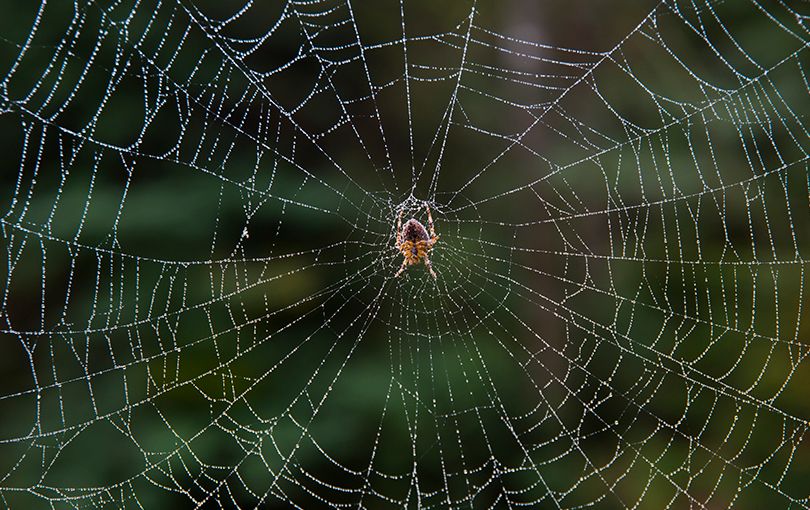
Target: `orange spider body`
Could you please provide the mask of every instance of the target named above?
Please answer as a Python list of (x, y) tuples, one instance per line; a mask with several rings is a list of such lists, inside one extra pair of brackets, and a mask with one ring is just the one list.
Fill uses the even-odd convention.
[(402, 254), (405, 258), (402, 266), (395, 276), (399, 276), (409, 264), (417, 264), (422, 258), (435, 280), (437, 277), (431, 266), (427, 255), (437, 240), (439, 236), (435, 234), (432, 217), (429, 208), (426, 204), (428, 215), (430, 234), (429, 236), (427, 230), (417, 219), (413, 218), (407, 221), (403, 228), (401, 220), (402, 211), (400, 211), (398, 221), (397, 240), (396, 247)]

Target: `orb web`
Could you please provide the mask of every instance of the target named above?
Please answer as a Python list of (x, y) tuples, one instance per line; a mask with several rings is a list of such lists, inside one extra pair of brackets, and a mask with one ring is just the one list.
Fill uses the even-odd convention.
[[(671, 508), (808, 508), (808, 341), (804, 287), (809, 230), (808, 9), (804, 2), (683, 2), (544, 5), (526, 1), (352, 2), (324, 0), (307, 2), (5, 2), (6, 21), (0, 21), (2, 265), (0, 283), (0, 502), (8, 508)], [(403, 266), (396, 240), (398, 215), (426, 224), (429, 206), (439, 239), (429, 253), (436, 280), (424, 264)]]

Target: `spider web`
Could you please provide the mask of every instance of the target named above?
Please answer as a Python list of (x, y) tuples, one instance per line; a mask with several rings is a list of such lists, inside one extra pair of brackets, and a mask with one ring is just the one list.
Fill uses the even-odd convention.
[[(666, 508), (810, 508), (809, 372), (805, 285), (809, 236), (808, 31), (810, 4), (798, 1), (640, 2), (423, 1), (147, 2), (3, 2), (0, 29), (2, 263), (0, 310), (0, 502), (8, 508)], [(395, 248), (397, 216), (425, 220), (429, 205), (439, 239), (429, 254), (436, 281), (421, 263), (395, 277), (403, 258)]]

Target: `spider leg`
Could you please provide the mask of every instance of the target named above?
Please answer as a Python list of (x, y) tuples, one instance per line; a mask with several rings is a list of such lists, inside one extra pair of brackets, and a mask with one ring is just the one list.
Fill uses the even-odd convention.
[(437, 277), (431, 266), (429, 261), (427, 255), (424, 255), (424, 260), (425, 264), (434, 278), (435, 279), (437, 279)]
[(397, 244), (396, 249), (400, 249), (401, 243), (401, 237), (402, 225), (401, 220), (402, 210), (400, 210), (398, 217), (397, 239)]
[(429, 208), (426, 204), (426, 206), (428, 213), (428, 223), (430, 231), (431, 237), (432, 238), (428, 241), (428, 245), (431, 249), (439, 237), (439, 235), (436, 235), (434, 230), (432, 216), (430, 212)]
[(408, 259), (406, 258), (403, 263), (403, 264), (400, 269), (396, 274), (395, 277), (398, 277), (406, 268), (408, 264)]
[(427, 204), (426, 203), (426, 207), (428, 214), (428, 221), (431, 234), (431, 238), (435, 240), (438, 236), (435, 235), (435, 231), (434, 230), (432, 216), (430, 210)]

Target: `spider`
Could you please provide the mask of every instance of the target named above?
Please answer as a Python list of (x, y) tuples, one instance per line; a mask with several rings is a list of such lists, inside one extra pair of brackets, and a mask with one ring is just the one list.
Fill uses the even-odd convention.
[(396, 248), (400, 251), (405, 258), (402, 266), (394, 277), (399, 276), (406, 268), (410, 264), (417, 264), (423, 258), (426, 265), (433, 277), (438, 279), (430, 264), (427, 255), (437, 240), (439, 236), (435, 234), (432, 217), (428, 206), (426, 205), (428, 213), (428, 223), (430, 230), (430, 237), (425, 228), (419, 221), (414, 218), (407, 221), (403, 230), (401, 219), (402, 211), (399, 212)]

